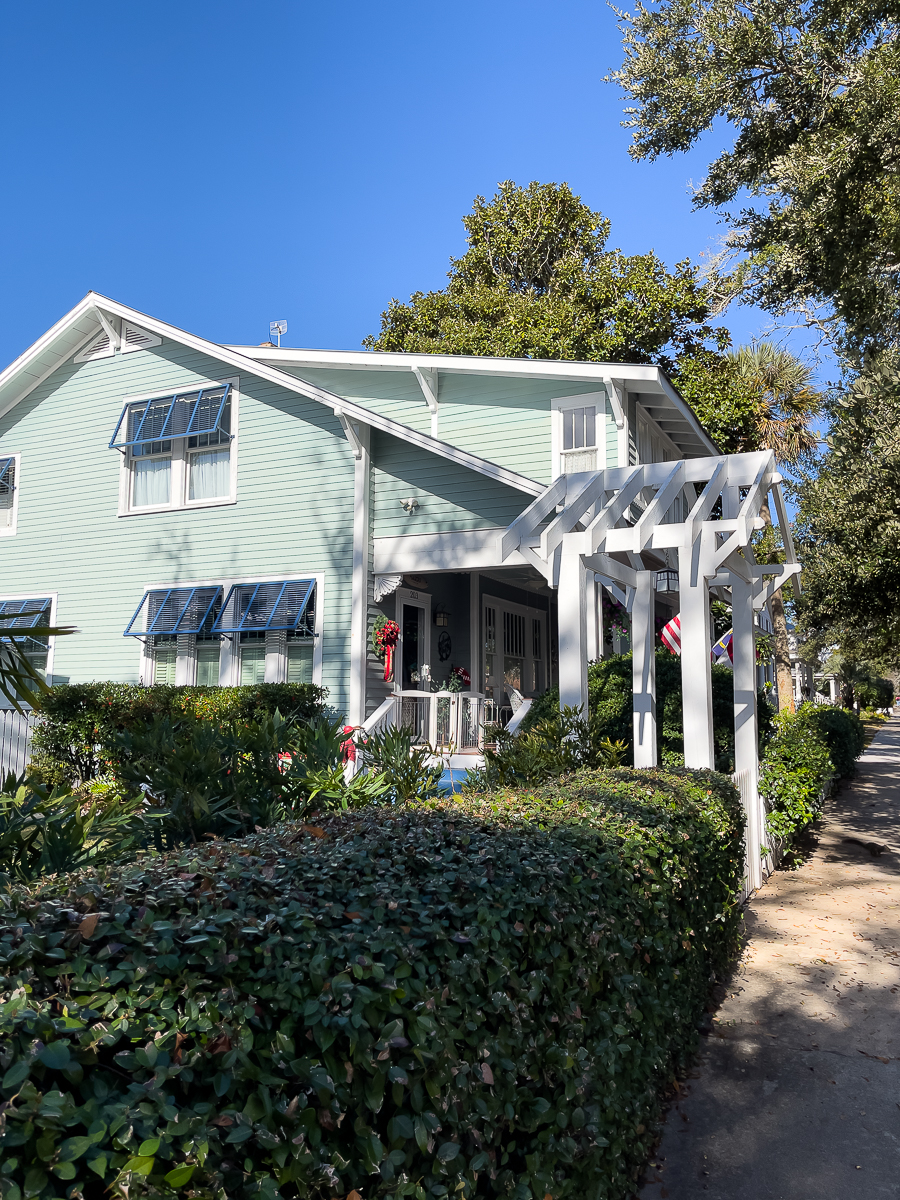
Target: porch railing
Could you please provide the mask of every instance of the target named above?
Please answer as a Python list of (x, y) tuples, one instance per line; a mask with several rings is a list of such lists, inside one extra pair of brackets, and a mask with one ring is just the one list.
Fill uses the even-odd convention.
[(466, 693), (403, 691), (389, 696), (362, 726), (365, 733), (381, 731), (391, 727), (406, 727), (412, 731), (416, 742), (429, 744), (437, 748), (453, 747), (456, 752), (478, 751), (482, 748), (484, 725), (495, 719), (494, 702), (478, 693)]
[[(388, 697), (363, 725), (363, 732), (368, 733), (399, 726), (411, 729), (417, 742), (443, 749), (452, 748), (456, 753), (477, 752), (484, 748), (484, 726), (500, 722), (512, 711), (508, 707), (500, 708), (493, 699), (476, 692), (445, 692), (402, 691)], [(533, 702), (526, 698), (506, 726), (514, 733)]]

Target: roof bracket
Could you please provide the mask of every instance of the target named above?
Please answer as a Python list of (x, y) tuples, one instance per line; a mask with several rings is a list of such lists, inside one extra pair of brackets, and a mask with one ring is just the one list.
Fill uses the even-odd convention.
[(94, 311), (104, 331), (110, 339), (112, 345), (117, 351), (121, 346), (121, 339), (119, 334), (109, 319), (99, 307), (95, 306)]
[(362, 457), (363, 449), (363, 445), (358, 435), (357, 429), (346, 416), (342, 409), (335, 407), (334, 413), (340, 421), (345, 433), (347, 440), (350, 445), (354, 455), (357, 460)]
[(625, 426), (625, 415), (624, 411), (615, 382), (611, 378), (604, 381), (617, 429), (622, 430)]
[(427, 407), (433, 416), (437, 415), (438, 409), (438, 390), (439, 384), (437, 368), (413, 366), (412, 370), (422, 390)]

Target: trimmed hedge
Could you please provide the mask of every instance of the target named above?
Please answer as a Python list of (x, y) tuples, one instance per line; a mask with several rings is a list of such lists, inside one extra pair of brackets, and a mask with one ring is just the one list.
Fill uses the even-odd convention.
[(648, 1149), (660, 1091), (691, 1050), (712, 971), (725, 965), (734, 942), (742, 874), (742, 813), (731, 780), (705, 772), (612, 771), (586, 773), (550, 790), (441, 801), (330, 820), (324, 827), (283, 826), (242, 841), (204, 845), (188, 853), (70, 877), (0, 896), (0, 1057), (5, 1114), (0, 1141), (0, 1189), (5, 1200), (119, 1196), (294, 1197), (488, 1197), (618, 1200), (628, 1195)]
[(158, 684), (150, 687), (121, 683), (99, 682), (53, 686), (41, 700), (39, 720), (33, 736), (32, 771), (39, 779), (50, 784), (68, 786), (87, 781), (102, 773), (103, 765), (117, 758), (117, 738), (120, 733), (143, 728), (159, 717), (182, 719), (186, 716), (219, 722), (256, 719), (279, 710), (283, 717), (306, 721), (323, 712), (327, 691), (319, 686), (303, 684), (267, 684), (239, 687), (177, 687)]
[(766, 826), (769, 833), (782, 846), (789, 845), (799, 833), (821, 815), (824, 802), (836, 779), (849, 776), (855, 771), (855, 762), (864, 749), (864, 729), (855, 714), (834, 706), (818, 705), (807, 702), (794, 712), (784, 711), (774, 718), (774, 734), (767, 743), (761, 767), (759, 787), (767, 806)]
[[(630, 653), (591, 662), (588, 669), (589, 714), (598, 736), (628, 742), (629, 762), (633, 757), (632, 675), (632, 657)], [(656, 651), (657, 731), (659, 759), (664, 766), (682, 766), (684, 761), (681, 660), (663, 647)], [(711, 668), (712, 680), (715, 764), (718, 770), (729, 772), (734, 770), (733, 670), (714, 663)], [(542, 719), (552, 718), (559, 710), (559, 688), (552, 688), (536, 699), (522, 724), (524, 732)], [(768, 735), (771, 727), (771, 709), (761, 692), (757, 698), (761, 744)]]

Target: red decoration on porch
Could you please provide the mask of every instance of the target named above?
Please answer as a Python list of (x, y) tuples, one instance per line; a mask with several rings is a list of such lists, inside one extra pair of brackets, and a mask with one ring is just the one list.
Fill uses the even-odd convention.
[(352, 735), (357, 727), (346, 724), (343, 728), (343, 733), (351, 735), (347, 740), (341, 743), (341, 748), (342, 758), (345, 763), (356, 761), (356, 746), (353, 740)]
[(373, 641), (375, 652), (379, 657), (383, 657), (385, 662), (384, 679), (387, 683), (392, 679), (393, 671), (393, 653), (399, 639), (400, 627), (395, 621), (382, 619), (373, 630)]
[(457, 677), (462, 685), (468, 689), (471, 685), (471, 677), (469, 671), (464, 667), (454, 667), (451, 672), (451, 674)]

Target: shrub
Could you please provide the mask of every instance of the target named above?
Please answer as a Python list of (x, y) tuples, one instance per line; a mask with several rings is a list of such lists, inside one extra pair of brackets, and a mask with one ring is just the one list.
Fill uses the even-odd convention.
[(139, 845), (149, 832), (150, 820), (142, 814), (137, 800), (122, 805), (117, 798), (96, 796), (86, 802), (84, 797), (59, 793), (10, 774), (0, 792), (0, 881), (7, 883), (12, 880), (34, 882), (47, 875), (71, 871), (118, 856), (131, 847)]
[(74, 787), (97, 777), (108, 763), (116, 760), (117, 738), (121, 732), (142, 729), (158, 718), (233, 721), (258, 720), (261, 715), (279, 711), (284, 718), (307, 722), (323, 711), (326, 690), (311, 684), (265, 684), (253, 687), (224, 688), (147, 686), (103, 682), (53, 686), (43, 698), (33, 739), (32, 773), (46, 783)]
[(799, 718), (812, 725), (828, 749), (835, 774), (840, 777), (850, 777), (855, 771), (855, 763), (865, 746), (865, 731), (859, 718), (851, 711), (836, 706), (805, 703), (798, 710)]
[(119, 1196), (248, 1197), (407, 1197), (490, 1196), (618, 1200), (629, 1193), (650, 1140), (659, 1091), (691, 1048), (711, 971), (724, 965), (734, 941), (742, 866), (742, 814), (731, 781), (708, 772), (585, 773), (568, 787), (406, 806), (327, 821), (324, 828), (284, 826), (235, 843), (208, 843), (179, 855), (82, 875), (0, 897), (0, 1084), (6, 1104), (0, 1150), (5, 1200)]
[(835, 774), (833, 763), (825, 740), (815, 723), (805, 718), (801, 708), (796, 714), (785, 710), (774, 717), (775, 733), (767, 745), (761, 767), (759, 789), (767, 808), (766, 829), (781, 847), (789, 845), (799, 833), (821, 814), (823, 803)]
[(621, 765), (629, 755), (629, 746), (623, 741), (614, 743), (600, 735), (602, 728), (597, 720), (585, 721), (580, 715), (580, 710), (567, 706), (562, 712), (558, 710), (531, 725), (525, 732), (513, 736), (500, 727), (496, 727), (494, 749), (486, 742), (484, 750), (484, 768), (469, 770), (462, 790), (471, 793), (524, 784), (532, 786), (546, 783), (583, 767), (616, 767)]
[(277, 711), (272, 715), (261, 713), (257, 720), (232, 721), (156, 718), (148, 727), (119, 733), (116, 743), (116, 778), (127, 790), (144, 792), (149, 803), (164, 814), (157, 827), (159, 849), (210, 836), (248, 835), (261, 826), (268, 826), (286, 818), (308, 816), (314, 812), (354, 808), (386, 798), (389, 788), (384, 776), (374, 773), (345, 781), (343, 750), (346, 740), (342, 719), (320, 716), (301, 724), (284, 720)]
[[(593, 738), (627, 742), (628, 762), (633, 762), (632, 662), (630, 653), (591, 662), (588, 669), (589, 717)], [(681, 670), (680, 659), (664, 648), (656, 650), (657, 736), (659, 761), (667, 766), (682, 766), (684, 760)], [(729, 667), (713, 664), (712, 669), (714, 744), (717, 769), (728, 772), (734, 769), (733, 674)], [(559, 688), (552, 688), (536, 699), (520, 728), (525, 731), (559, 712)], [(761, 692), (757, 698), (761, 745), (770, 732), (772, 711)]]

